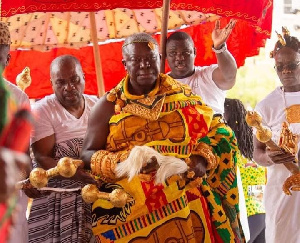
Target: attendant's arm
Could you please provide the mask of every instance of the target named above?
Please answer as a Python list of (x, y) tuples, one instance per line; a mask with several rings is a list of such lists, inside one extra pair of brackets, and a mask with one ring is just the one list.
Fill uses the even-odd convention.
[(265, 144), (257, 140), (257, 139), (254, 135), (253, 141), (254, 147), (254, 151), (253, 155), (254, 161), (263, 166), (270, 166), (275, 164), (279, 164), (289, 162), (293, 162), (295, 159), (294, 155), (291, 154), (282, 150), (277, 151), (273, 151), (269, 150)]
[(81, 158), (84, 162), (86, 168), (90, 168), (90, 164), (91, 158), (94, 153), (99, 150), (104, 150), (106, 145), (107, 137), (109, 134), (109, 122), (110, 118), (114, 115), (114, 103), (110, 102), (106, 100), (106, 95), (101, 98), (93, 108), (90, 114), (88, 126), (81, 154)]
[[(212, 77), (213, 80), (219, 88), (223, 90), (227, 90), (231, 89), (234, 85), (236, 80), (237, 66), (236, 62), (234, 58), (228, 50), (221, 53), (216, 53), (216, 55), (218, 66), (213, 72)], [(212, 37), (214, 48), (218, 50), (223, 46), (227, 40), (236, 22), (235, 20), (230, 20), (226, 27), (220, 30), (220, 23), (219, 19), (216, 23), (215, 28), (212, 33)]]
[(56, 166), (57, 163), (55, 159), (54, 161), (54, 156), (53, 152), (55, 143), (55, 134), (51, 134), (53, 135), (48, 136), (37, 141), (31, 145), (34, 155), (34, 156), (36, 160), (43, 169), (47, 170)]
[[(47, 170), (56, 166), (57, 162), (54, 158), (54, 152), (55, 138), (55, 134), (46, 137), (39, 140), (31, 145), (36, 160), (43, 169)], [(95, 183), (94, 179), (88, 174), (81, 169), (83, 168), (78, 168), (76, 173), (73, 177), (69, 178), (66, 178), (59, 176), (60, 179), (71, 179), (84, 182), (84, 183), (88, 183), (93, 184)]]

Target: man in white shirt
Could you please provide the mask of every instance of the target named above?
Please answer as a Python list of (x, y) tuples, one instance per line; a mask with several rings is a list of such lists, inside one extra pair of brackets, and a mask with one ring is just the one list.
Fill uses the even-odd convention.
[[(295, 152), (299, 160), (300, 132), (300, 41), (295, 37), (290, 35), (286, 29), (284, 29), (281, 37), (276, 43), (274, 49), (271, 54), (275, 61), (275, 69), (282, 86), (276, 88), (261, 101), (257, 105), (255, 109), (262, 117), (262, 123), (272, 131), (272, 140), (277, 143), (282, 139), (281, 134), (283, 122), (287, 122), (290, 130), (297, 138), (298, 147)], [(295, 155), (283, 148), (280, 150), (271, 150), (254, 136), (254, 158), (256, 162), (263, 166), (267, 166), (267, 182), (264, 194), (264, 201), (266, 213), (266, 243), (272, 243), (283, 242), (296, 243), (300, 242), (300, 192), (295, 190), (291, 195), (286, 195), (282, 190), (283, 183), (292, 173), (283, 164), (295, 161)]]
[(236, 22), (235, 20), (231, 20), (225, 28), (221, 29), (219, 20), (216, 22), (216, 26), (212, 33), (213, 46), (212, 49), (216, 54), (217, 62), (219, 63), (209, 66), (199, 67), (194, 64), (196, 56), (196, 49), (192, 39), (186, 32), (176, 32), (170, 35), (167, 41), (166, 50), (168, 63), (171, 69), (170, 76), (181, 82), (189, 85), (195, 93), (201, 96), (206, 104), (213, 108), (215, 113), (224, 114), (225, 91), (230, 89), (234, 86), (236, 78), (237, 68), (236, 61), (226, 47), (226, 42)]
[[(216, 53), (217, 63), (209, 66), (195, 66), (196, 48), (190, 35), (181, 31), (175, 32), (168, 37), (166, 47), (166, 54), (169, 65), (171, 69), (170, 76), (179, 81), (190, 86), (195, 94), (200, 95), (205, 103), (212, 108), (215, 114), (223, 115), (224, 111), (224, 104), (227, 90), (231, 89), (234, 85), (236, 80), (237, 66), (235, 59), (227, 49), (226, 42), (235, 26), (236, 20), (231, 19), (224, 29), (220, 28), (220, 21), (218, 20), (212, 33), (212, 39), (213, 43), (212, 50)], [(249, 228), (247, 220), (246, 208), (242, 189), (242, 185), (239, 185), (241, 216), (241, 221), (247, 241), (250, 237)]]

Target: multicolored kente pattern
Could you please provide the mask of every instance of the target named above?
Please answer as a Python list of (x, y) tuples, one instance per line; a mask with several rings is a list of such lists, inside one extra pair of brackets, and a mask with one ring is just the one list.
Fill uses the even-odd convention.
[[(217, 118), (212, 119), (212, 110), (203, 103), (200, 97), (193, 95), (189, 87), (185, 86), (166, 75), (161, 74), (159, 79), (160, 85), (156, 95), (165, 94), (164, 104), (157, 120), (151, 120), (127, 113), (117, 113), (110, 119), (110, 133), (107, 139), (107, 150), (113, 152), (132, 149), (135, 145), (147, 145), (165, 155), (181, 158), (189, 157), (198, 142), (203, 142), (212, 146), (213, 151), (218, 158), (219, 166), (213, 170), (208, 172), (200, 188), (192, 188), (188, 185), (182, 188), (175, 182), (165, 185), (155, 185), (153, 180), (145, 182), (136, 176), (129, 184), (126, 178), (116, 184), (120, 186), (134, 198), (135, 202), (120, 209), (114, 208), (100, 200), (95, 202), (92, 209), (93, 231), (99, 242), (152, 242), (167, 242), (171, 240), (183, 241), (190, 238), (190, 242), (244, 242), (243, 234), (240, 230), (237, 186), (236, 181), (236, 158), (237, 148), (235, 138), (231, 130)], [(121, 97), (122, 93), (116, 93)], [(118, 90), (122, 92), (122, 88)]]

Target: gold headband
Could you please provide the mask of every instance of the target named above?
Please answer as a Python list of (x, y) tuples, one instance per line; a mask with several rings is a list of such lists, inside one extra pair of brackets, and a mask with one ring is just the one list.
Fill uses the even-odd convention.
[(126, 47), (128, 45), (136, 43), (148, 43), (148, 47), (152, 50), (156, 49), (155, 48), (155, 44), (156, 46), (157, 44), (151, 41), (145, 40), (141, 39), (143, 40), (135, 40), (131, 42), (125, 44), (125, 42), (122, 47), (122, 48)]

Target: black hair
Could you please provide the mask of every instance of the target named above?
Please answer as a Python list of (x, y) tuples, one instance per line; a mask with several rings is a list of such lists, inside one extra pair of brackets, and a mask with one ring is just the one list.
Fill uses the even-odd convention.
[(254, 150), (253, 141), (253, 133), (252, 128), (248, 126), (245, 119), (246, 113), (247, 112), (243, 104), (240, 100), (236, 99), (232, 99), (226, 98), (225, 101), (224, 105), (225, 111), (224, 109), (224, 114), (227, 120), (227, 124), (231, 127), (235, 134), (237, 139), (239, 149), (241, 153), (244, 157), (249, 159), (252, 160), (253, 158), (253, 148)]
[(175, 32), (170, 35), (167, 39), (167, 45), (170, 41), (175, 40), (186, 40), (190, 41), (194, 46), (194, 42), (191, 36), (185, 32), (179, 31), (177, 32)]

